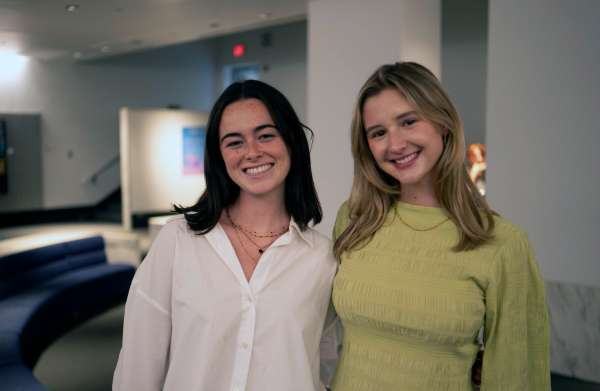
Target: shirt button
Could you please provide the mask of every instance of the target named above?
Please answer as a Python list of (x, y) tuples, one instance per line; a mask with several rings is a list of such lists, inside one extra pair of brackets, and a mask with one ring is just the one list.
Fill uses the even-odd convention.
[(243, 348), (247, 348), (248, 346), (249, 345), (245, 342), (243, 342), (242, 345)]
[(247, 299), (250, 303), (251, 302), (253, 301), (251, 297), (249, 295)]

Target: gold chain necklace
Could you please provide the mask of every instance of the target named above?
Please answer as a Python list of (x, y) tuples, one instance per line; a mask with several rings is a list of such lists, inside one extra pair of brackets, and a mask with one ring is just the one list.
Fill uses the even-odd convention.
[[(273, 244), (277, 239), (276, 239), (272, 241), (266, 245), (262, 246), (260, 246), (251, 239), (247, 234), (242, 231), (240, 231), (248, 240), (258, 248), (258, 252), (261, 254), (265, 251), (264, 248), (266, 248)], [(234, 230), (236, 230), (238, 228), (234, 226)]]
[(231, 217), (229, 211), (229, 207), (227, 207), (226, 210), (227, 216), (231, 223), (240, 230), (248, 233), (256, 237), (277, 237), (282, 235), (288, 231), (290, 227), (282, 227), (284, 230), (281, 232), (276, 234), (270, 235), (257, 235), (257, 234), (247, 230), (242, 227), (234, 222)]
[(448, 217), (444, 220), (437, 224), (432, 227), (424, 229), (417, 228), (410, 225), (403, 220), (397, 210), (398, 203), (396, 203), (395, 207), (395, 211), (396, 215), (403, 224), (412, 229), (416, 231), (420, 231), (420, 232), (433, 230), (450, 219), (450, 217)]
[(250, 254), (243, 244), (243, 243), (240, 238), (238, 232), (237, 234), (237, 229), (234, 228), (234, 231), (238, 239), (239, 240), (242, 247), (245, 251), (249, 257), (257, 263), (260, 261), (256, 259), (251, 255)]

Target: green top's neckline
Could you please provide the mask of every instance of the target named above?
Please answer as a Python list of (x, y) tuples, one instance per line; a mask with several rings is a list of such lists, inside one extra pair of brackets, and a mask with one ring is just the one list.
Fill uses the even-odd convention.
[[(439, 214), (446, 215), (446, 214), (445, 210), (441, 207), (433, 207), (423, 206), (406, 203), (401, 201), (397, 201), (398, 209), (399, 210), (404, 209), (416, 211), (425, 212), (433, 214)], [(396, 207), (395, 203), (391, 208), (392, 210)]]
[[(395, 221), (416, 231), (430, 231), (426, 228), (435, 227), (441, 225), (447, 221), (449, 216), (448, 216), (443, 208), (422, 206), (405, 203), (405, 202), (398, 201), (391, 206), (386, 220), (391, 223)], [(397, 213), (401, 216), (402, 220), (397, 217)]]

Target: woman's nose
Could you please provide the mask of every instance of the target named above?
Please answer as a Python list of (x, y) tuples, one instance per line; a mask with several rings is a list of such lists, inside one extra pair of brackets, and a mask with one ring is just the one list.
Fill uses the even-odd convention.
[(253, 140), (251, 140), (248, 144), (248, 150), (246, 156), (247, 159), (252, 160), (256, 159), (262, 156), (262, 151), (260, 150), (260, 146)]
[(400, 151), (407, 147), (407, 141), (405, 136), (402, 131), (398, 130), (393, 130), (391, 131), (390, 132), (390, 149), (393, 151)]

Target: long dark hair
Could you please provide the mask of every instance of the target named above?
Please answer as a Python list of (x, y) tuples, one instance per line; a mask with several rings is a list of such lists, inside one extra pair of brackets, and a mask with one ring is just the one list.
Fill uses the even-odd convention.
[(174, 211), (184, 215), (191, 230), (201, 235), (210, 232), (221, 218), (222, 209), (234, 203), (240, 192), (239, 186), (229, 177), (220, 151), (219, 128), (223, 112), (228, 105), (247, 99), (258, 99), (266, 106), (290, 153), (291, 163), (289, 172), (285, 180), (285, 206), (287, 211), (294, 219), (301, 230), (306, 230), (310, 221), (317, 225), (322, 219), (322, 210), (313, 181), (310, 160), (310, 149), (304, 129), (308, 130), (312, 142), (313, 132), (301, 122), (289, 102), (282, 93), (266, 83), (254, 80), (232, 83), (217, 100), (210, 114), (207, 126), (204, 159), (204, 169), (206, 188), (195, 205), (188, 207), (174, 204)]

